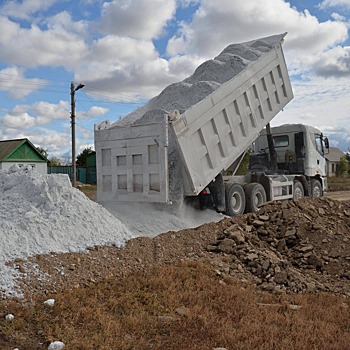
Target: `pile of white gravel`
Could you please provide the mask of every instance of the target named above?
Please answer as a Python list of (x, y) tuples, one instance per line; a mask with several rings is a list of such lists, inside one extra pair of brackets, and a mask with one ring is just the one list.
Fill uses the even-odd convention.
[(6, 294), (11, 292), (13, 285), (13, 272), (5, 266), (5, 262), (20, 258), (26, 258), (37, 254), (53, 252), (72, 252), (81, 251), (90, 246), (101, 245), (113, 245), (120, 246), (133, 236), (131, 232), (119, 219), (108, 212), (105, 208), (89, 199), (80, 191), (72, 187), (68, 175), (59, 174), (49, 175), (42, 175), (28, 167), (23, 169), (15, 165), (9, 170), (0, 172), (0, 281), (1, 291)]
[(99, 245), (112, 245), (120, 247), (129, 239), (139, 236), (152, 236), (171, 230), (178, 230), (189, 227), (195, 227), (207, 222), (220, 220), (223, 216), (211, 211), (199, 212), (185, 205), (174, 212), (166, 207), (157, 207), (150, 205), (141, 208), (138, 204), (110, 203), (108, 210), (99, 204), (92, 201), (79, 190), (72, 187), (68, 175), (60, 174), (42, 175), (28, 167), (22, 169), (15, 165), (8, 170), (0, 172), (0, 294), (19, 296), (20, 294), (15, 285), (16, 271), (5, 264), (16, 259), (23, 259), (39, 254), (44, 254), (52, 252), (83, 252), (88, 247)]

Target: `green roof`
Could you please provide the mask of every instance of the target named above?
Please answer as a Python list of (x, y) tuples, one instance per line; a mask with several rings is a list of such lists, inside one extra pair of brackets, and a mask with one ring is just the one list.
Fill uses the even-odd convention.
[(0, 141), (0, 162), (32, 161), (35, 162), (48, 162), (47, 158), (40, 153), (36, 148), (28, 139), (24, 138), (25, 139), (18, 139), (12, 140)]

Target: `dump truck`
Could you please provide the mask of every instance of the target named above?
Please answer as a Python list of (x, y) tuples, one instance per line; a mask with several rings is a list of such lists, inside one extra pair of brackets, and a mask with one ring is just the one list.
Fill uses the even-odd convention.
[[(271, 135), (270, 122), (294, 98), (282, 47), (285, 33), (241, 44), (229, 46), (216, 58), (201, 65), (192, 76), (186, 79), (178, 86), (173, 84), (166, 89), (159, 96), (137, 111), (138, 116), (127, 123), (112, 123), (105, 121), (94, 127), (97, 174), (97, 201), (144, 202), (149, 203), (160, 202), (170, 203), (182, 198), (194, 198), (203, 208), (209, 201), (217, 211), (233, 216), (249, 211), (256, 211), (265, 201), (296, 198), (306, 195), (320, 195), (326, 188), (324, 156), (315, 149), (321, 142), (321, 150), (326, 140), (318, 130), (306, 127), (297, 129), (275, 129), (276, 136)], [(237, 177), (236, 172), (246, 152), (254, 144), (258, 151), (251, 156), (250, 171), (247, 175)], [(282, 140), (279, 130), (292, 140), (279, 148), (277, 141)], [(309, 171), (308, 165), (316, 154), (318, 171)]]

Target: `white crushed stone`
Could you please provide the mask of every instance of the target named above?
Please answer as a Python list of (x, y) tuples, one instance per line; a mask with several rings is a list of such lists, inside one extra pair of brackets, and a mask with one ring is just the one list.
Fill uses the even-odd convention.
[(216, 57), (201, 64), (192, 75), (180, 82), (169, 85), (157, 96), (153, 98), (144, 105), (138, 108), (121, 119), (111, 124), (110, 127), (118, 127), (133, 124), (146, 124), (163, 116), (164, 112), (169, 113), (175, 110), (184, 111), (198, 103), (223, 84), (247, 68), (249, 65), (268, 52), (272, 50), (275, 45), (280, 42), (284, 35), (282, 34), (238, 44), (232, 44), (228, 46)]
[(13, 278), (14, 272), (5, 266), (5, 262), (38, 254), (53, 252), (75, 252), (84, 250), (87, 246), (104, 245), (122, 246), (132, 235), (131, 231), (116, 217), (110, 214), (105, 208), (89, 199), (80, 191), (72, 187), (68, 176), (62, 174), (42, 175), (28, 167), (23, 169), (14, 166), (9, 170), (0, 172), (0, 280), (1, 292), (6, 294), (11, 293), (14, 286)]

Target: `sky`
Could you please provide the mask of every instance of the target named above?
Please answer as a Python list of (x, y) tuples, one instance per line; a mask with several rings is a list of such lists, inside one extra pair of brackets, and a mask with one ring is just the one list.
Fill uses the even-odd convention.
[(71, 83), (76, 87), (80, 84), (86, 85), (75, 93), (77, 155), (88, 147), (94, 148), (94, 125), (106, 120), (114, 122), (160, 93), (169, 84), (180, 81), (192, 74), (201, 63), (218, 55), (227, 45), (287, 32), (283, 47), (295, 97), (272, 121), (272, 126), (288, 123), (303, 123), (319, 128), (329, 139), (330, 145), (347, 152), (350, 147), (350, 0), (233, 0), (26, 0), (0, 0), (0, 140), (27, 138), (35, 145), (46, 150), (49, 158), (56, 157), (67, 164), (71, 157), (71, 97), (70, 93)]

